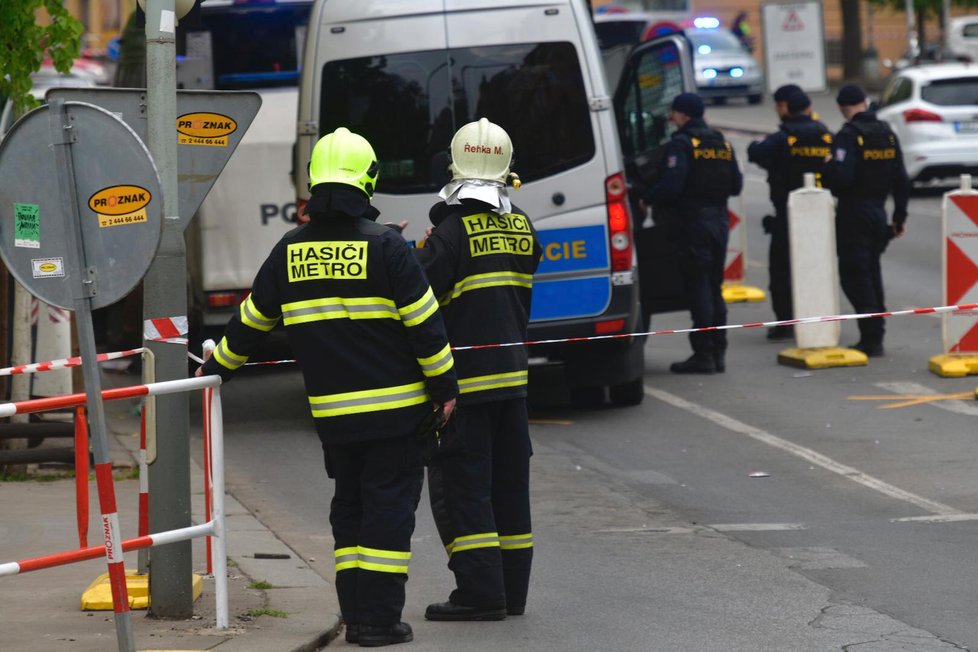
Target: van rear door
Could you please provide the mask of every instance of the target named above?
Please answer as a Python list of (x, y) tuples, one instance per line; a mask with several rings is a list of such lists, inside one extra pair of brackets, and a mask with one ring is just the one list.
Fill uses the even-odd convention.
[(641, 214), (637, 200), (654, 182), (661, 164), (662, 147), (669, 139), (675, 128), (668, 122), (671, 101), (681, 92), (695, 92), (692, 57), (687, 40), (679, 34), (673, 34), (638, 45), (630, 55), (616, 89), (613, 102), (635, 224), (642, 306), (644, 315), (686, 309), (686, 304), (679, 272), (677, 252), (665, 236), (667, 217), (659, 207), (654, 207), (651, 216)]

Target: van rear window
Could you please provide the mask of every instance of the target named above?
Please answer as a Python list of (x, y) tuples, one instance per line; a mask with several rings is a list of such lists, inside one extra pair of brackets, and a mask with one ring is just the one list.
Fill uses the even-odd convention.
[(921, 96), (923, 100), (940, 106), (971, 106), (978, 105), (978, 77), (964, 77), (954, 79), (936, 80), (921, 88)]
[(527, 183), (589, 162), (596, 152), (589, 109), (577, 53), (572, 43), (556, 42), (413, 52), (326, 62), (323, 71), (320, 125), (321, 136), (343, 125), (371, 141), (381, 162), (378, 192), (397, 194), (436, 192), (448, 181), (448, 151), (453, 133), (464, 124), (485, 117), (506, 129), (515, 144), (513, 170)]

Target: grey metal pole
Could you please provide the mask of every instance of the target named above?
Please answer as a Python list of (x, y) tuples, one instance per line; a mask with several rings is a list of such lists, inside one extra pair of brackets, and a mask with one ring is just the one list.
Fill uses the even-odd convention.
[[(175, 45), (175, 0), (147, 0), (146, 21), (147, 108), (148, 146), (159, 172), (163, 191), (164, 221), (158, 253), (144, 279), (143, 319), (181, 317), (187, 314), (186, 247), (178, 217)], [(189, 420), (188, 394), (180, 393), (158, 397), (156, 408), (157, 457), (149, 464), (150, 526), (151, 533), (191, 526)], [(152, 549), (150, 557), (151, 614), (157, 617), (186, 619), (193, 615), (191, 541), (184, 541)], [(147, 342), (143, 344), (155, 354), (157, 381), (186, 378), (188, 366), (186, 344)]]
[(74, 304), (83, 368), (84, 383), (93, 450), (106, 554), (113, 596), (113, 605), (119, 652), (136, 652), (128, 600), (122, 549), (122, 540), (116, 504), (103, 402), (101, 396), (101, 386), (91, 314), (91, 298), (98, 292), (97, 277), (86, 259), (78, 210), (70, 145), (76, 139), (62, 100), (55, 100), (50, 106), (52, 131), (56, 134), (54, 151), (58, 158), (59, 188), (62, 206), (69, 223), (68, 244), (75, 251), (68, 258), (73, 278), (84, 279), (74, 297)]
[(907, 34), (908, 52), (911, 62), (916, 62), (919, 55), (919, 45), (916, 32), (914, 6), (913, 0), (905, 0), (905, 7), (907, 26)]

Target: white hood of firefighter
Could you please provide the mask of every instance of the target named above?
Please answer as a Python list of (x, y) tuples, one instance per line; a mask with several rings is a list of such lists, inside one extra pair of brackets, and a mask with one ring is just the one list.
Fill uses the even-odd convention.
[(474, 179), (456, 179), (445, 185), (438, 194), (448, 205), (459, 205), (463, 199), (474, 199), (493, 206), (493, 211), (501, 215), (511, 212), (512, 206), (506, 186), (498, 182)]

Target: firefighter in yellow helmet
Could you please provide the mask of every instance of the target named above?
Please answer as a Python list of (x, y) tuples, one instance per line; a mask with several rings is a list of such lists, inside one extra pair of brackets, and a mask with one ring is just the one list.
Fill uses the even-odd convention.
[(242, 366), (276, 324), (282, 323), (303, 374), (310, 407), (324, 451), (327, 474), (336, 481), (330, 516), (335, 545), (336, 587), (349, 641), (368, 648), (413, 640), (411, 627), (401, 621), (416, 508), (423, 482), (423, 449), (417, 433), (436, 410), (447, 417), (454, 407), (457, 387), (454, 363), (439, 306), (418, 262), (397, 231), (375, 223), (378, 212), (369, 204), (378, 178), (378, 161), (368, 141), (341, 127), (317, 141), (309, 165), (311, 197), (307, 207), (310, 222), (291, 231), (277, 243), (257, 275), (251, 293), (228, 324), (225, 335), (201, 371), (227, 379)]
[[(456, 351), (460, 409), (440, 434), (429, 461), (429, 490), (433, 513), (458, 586), (446, 602), (429, 605), (424, 616), (429, 620), (498, 620), (525, 612), (533, 549), (529, 497), (529, 459), (531, 454), (526, 403), (528, 363), (525, 346)], [(451, 144), (453, 180), (440, 191), (441, 201), (429, 211), (434, 227), (424, 247), (416, 251), (441, 306), (453, 347), (525, 341), (530, 310), (532, 279), (542, 253), (535, 229), (526, 214), (510, 202), (506, 184), (516, 176), (511, 174), (512, 143), (504, 129), (484, 119), (460, 127)]]

